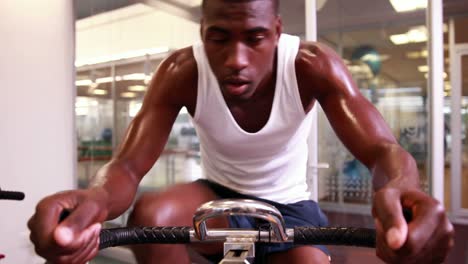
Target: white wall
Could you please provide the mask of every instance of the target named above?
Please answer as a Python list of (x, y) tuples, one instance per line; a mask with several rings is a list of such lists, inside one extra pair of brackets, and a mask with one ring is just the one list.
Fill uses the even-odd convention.
[(75, 157), (74, 136), (74, 88), (73, 84), (74, 74), (73, 62), (74, 52), (74, 34), (72, 1), (54, 0), (45, 1), (23, 0), (2, 0), (0, 4), (0, 101), (0, 188), (26, 192), (25, 201), (0, 201), (0, 253), (7, 257), (0, 261), (3, 264), (44, 263), (33, 254), (26, 225), (27, 221), (32, 214), (35, 206), (42, 197), (64, 189), (74, 188)]

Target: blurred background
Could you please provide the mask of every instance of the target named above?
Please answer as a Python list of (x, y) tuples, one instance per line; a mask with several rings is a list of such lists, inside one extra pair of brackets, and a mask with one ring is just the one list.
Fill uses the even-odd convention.
[[(0, 33), (6, 37), (2, 44), (5, 52), (0, 53), (0, 84), (7, 92), (0, 109), (3, 114), (0, 137), (6, 139), (0, 158), (0, 188), (26, 189), (26, 204), (16, 219), (28, 219), (39, 198), (64, 188), (84, 188), (100, 167), (109, 161), (123, 137), (127, 127), (139, 110), (150, 80), (159, 63), (173, 51), (199, 41), (200, 0), (75, 0), (69, 3), (55, 0), (47, 4), (25, 0), (8, 0), (0, 4)], [(284, 24), (284, 32), (307, 39), (307, 27), (316, 31), (318, 41), (327, 44), (342, 57), (359, 89), (371, 103), (375, 105), (390, 126), (397, 140), (416, 159), (421, 178), (421, 188), (431, 194), (436, 178), (444, 185), (444, 204), (456, 228), (456, 245), (446, 263), (468, 263), (468, 137), (468, 11), (468, 0), (443, 0), (443, 19), (441, 24), (443, 35), (443, 59), (437, 62), (444, 71), (435, 73), (443, 76), (442, 87), (435, 87), (443, 96), (441, 109), (444, 113), (443, 136), (431, 139), (431, 97), (430, 40), (439, 38), (430, 34), (430, 22), (439, 21), (428, 12), (428, 0), (316, 0), (316, 25), (306, 25), (307, 18), (315, 14), (305, 12), (307, 7), (304, 0), (280, 1), (280, 10)], [(372, 182), (368, 170), (348, 152), (336, 137), (322, 112), (319, 108), (316, 125), (317, 142), (310, 145), (311, 153), (315, 153), (319, 164), (311, 163), (308, 178), (313, 193), (328, 217), (331, 225), (373, 227), (371, 214)], [(156, 191), (176, 183), (192, 181), (201, 177), (199, 142), (187, 110), (181, 109), (164, 152), (141, 183), (138, 192)], [(2, 216), (0, 224), (5, 238), (0, 238), (0, 253), (7, 253), (2, 263), (44, 263), (24, 256), (14, 258), (18, 248), (28, 247), (30, 254), (34, 255), (22, 221), (21, 226)], [(331, 247), (335, 263), (380, 263), (373, 250)], [(103, 250), (93, 263), (135, 263), (125, 247)], [(443, 143), (443, 160), (438, 161), (443, 167), (443, 175), (435, 175), (431, 170), (433, 145)], [(105, 225), (112, 226), (125, 225), (128, 212)], [(6, 242), (9, 236), (20, 237), (19, 245)], [(18, 205), (5, 204), (6, 212)]]
[[(152, 74), (162, 59), (171, 52), (199, 40), (200, 1), (154, 0), (77, 0), (75, 4), (76, 26), (76, 121), (78, 141), (78, 167), (79, 185), (84, 186), (99, 167), (109, 160), (115, 147), (121, 140), (126, 128), (138, 110)], [(420, 172), (422, 189), (430, 191), (428, 161), (430, 148), (429, 135), (428, 41), (430, 37), (427, 25), (427, 1), (367, 0), (317, 0), (317, 27), (318, 41), (329, 45), (341, 55), (361, 91), (378, 109), (390, 126), (401, 145), (416, 158)], [(318, 170), (318, 200), (330, 219), (332, 225), (344, 225), (373, 226), (370, 210), (372, 195), (372, 183), (368, 170), (348, 152), (337, 139), (323, 113), (319, 110), (318, 139), (318, 159), (323, 169)], [(443, 4), (444, 60), (444, 97), (445, 206), (451, 209), (451, 160), (452, 78), (458, 78), (462, 87), (457, 89), (460, 106), (459, 125), (462, 149), (460, 156), (464, 167), (468, 165), (468, 152), (466, 135), (468, 115), (468, 55), (453, 47), (468, 42), (466, 31), (468, 24), (468, 1), (444, 0)], [(198, 140), (187, 112), (184, 108), (179, 115), (163, 155), (144, 179), (140, 187), (141, 192), (158, 189), (179, 182), (191, 181), (200, 177)], [(281, 11), (285, 32), (306, 39), (305, 1), (281, 1)], [(458, 194), (462, 209), (468, 209), (468, 176), (460, 173)], [(343, 261), (371, 254), (358, 252), (358, 256), (338, 253)], [(450, 48), (449, 38), (450, 26), (454, 35), (454, 45)], [(459, 62), (454, 68), (449, 57), (454, 55)], [(467, 258), (466, 246), (457, 258)], [(125, 224), (125, 215), (113, 223)]]

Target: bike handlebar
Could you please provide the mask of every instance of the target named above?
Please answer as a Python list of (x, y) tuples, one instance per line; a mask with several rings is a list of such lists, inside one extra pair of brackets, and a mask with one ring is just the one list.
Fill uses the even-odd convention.
[(363, 228), (325, 227), (296, 227), (292, 229), (285, 229), (288, 236), (288, 241), (279, 241), (271, 230), (239, 229), (212, 229), (209, 231), (210, 235), (210, 239), (206, 240), (199, 240), (193, 228), (184, 226), (182, 227), (129, 227), (123, 228), (103, 229), (100, 234), (100, 249), (117, 246), (136, 244), (158, 243), (161, 244), (184, 244), (200, 242), (204, 242), (225, 241), (227, 237), (239, 235), (254, 238), (255, 242), (270, 243), (289, 243), (301, 244), (334, 245), (366, 247), (375, 248), (376, 234), (374, 229)]
[(24, 193), (20, 192), (12, 191), (4, 191), (0, 189), (0, 200), (23, 200), (25, 196)]
[[(196, 210), (193, 219), (194, 224), (193, 228), (188, 226), (170, 227), (124, 227), (101, 230), (99, 249), (125, 245), (156, 243), (157, 244), (181, 244), (211, 242), (225, 242), (229, 239), (247, 239), (253, 242), (270, 243), (287, 243), (321, 245), (334, 245), (368, 247), (374, 248), (376, 243), (376, 230), (367, 228), (339, 227), (304, 227), (286, 228), (281, 213), (273, 206), (263, 202), (241, 199), (227, 199), (208, 202), (204, 204)], [(262, 225), (257, 229), (206, 229), (206, 219), (225, 215), (245, 215), (268, 221), (268, 226)], [(64, 210), (60, 216), (60, 222), (70, 214), (69, 210)]]

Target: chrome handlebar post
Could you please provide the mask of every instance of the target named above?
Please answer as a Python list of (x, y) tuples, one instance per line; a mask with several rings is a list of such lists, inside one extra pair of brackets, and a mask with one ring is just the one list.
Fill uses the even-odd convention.
[(207, 229), (206, 220), (217, 217), (224, 216), (242, 215), (262, 219), (270, 223), (277, 240), (285, 242), (288, 241), (288, 237), (285, 226), (284, 220), (280, 212), (273, 206), (263, 202), (246, 199), (225, 199), (208, 202), (202, 205), (198, 208), (194, 215), (193, 220), (194, 231), (197, 238), (201, 241), (206, 240), (210, 238), (210, 233)]

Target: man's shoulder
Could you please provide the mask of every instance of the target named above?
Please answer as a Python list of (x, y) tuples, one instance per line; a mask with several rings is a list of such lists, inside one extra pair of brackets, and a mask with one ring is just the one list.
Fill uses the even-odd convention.
[(322, 44), (318, 43), (320, 42), (312, 41), (307, 41), (301, 40), (300, 43), (299, 50), (304, 50), (302, 49), (310, 50), (310, 51), (315, 49)]
[(156, 75), (153, 79), (152, 84), (158, 92), (157, 94), (161, 94), (165, 96), (165, 101), (179, 104), (183, 106), (191, 107), (195, 103), (197, 90), (198, 72), (196, 63), (191, 46), (181, 49), (175, 50), (160, 63), (156, 71)]
[(296, 59), (296, 65), (303, 67), (307, 67), (311, 62), (317, 63), (317, 61), (324, 62), (328, 61), (332, 59), (336, 58), (336, 54), (331, 48), (326, 45), (322, 43), (311, 41), (301, 41), (300, 44), (298, 53)]
[(316, 74), (320, 75), (324, 77), (330, 77), (337, 74), (340, 75), (345, 71), (346, 71), (346, 67), (342, 58), (330, 47), (325, 44), (317, 42), (306, 41), (302, 41), (300, 45), (298, 53), (296, 57), (295, 65), (298, 74), (304, 74), (308, 75), (312, 72)]
[(193, 89), (196, 85), (198, 78), (198, 73), (197, 64), (194, 57), (193, 52), (191, 47), (187, 47), (177, 50), (173, 51), (168, 57), (163, 60), (159, 66), (157, 71), (160, 76), (169, 83), (172, 85), (172, 89), (181, 90)]
[(317, 98), (324, 94), (328, 94), (333, 91), (337, 91), (343, 87), (342, 85), (337, 85), (337, 81), (343, 79), (347, 70), (343, 61), (333, 49), (322, 43), (316, 42), (308, 42), (304, 41), (301, 42), (295, 63), (296, 71), (296, 76), (298, 80), (299, 88), (302, 94), (306, 95), (307, 98)]
[(162, 62), (161, 66), (167, 68), (168, 71), (175, 71), (174, 73), (178, 75), (182, 74), (186, 74), (193, 73), (197, 71), (197, 66), (192, 47), (191, 46), (183, 48), (174, 51)]

